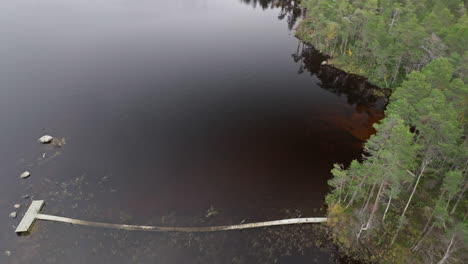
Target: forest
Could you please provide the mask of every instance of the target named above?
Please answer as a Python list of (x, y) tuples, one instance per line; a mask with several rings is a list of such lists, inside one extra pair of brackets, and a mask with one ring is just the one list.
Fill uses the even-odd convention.
[(466, 198), (468, 154), (466, 115), (468, 111), (467, 61), (468, 23), (465, 2), (458, 0), (334, 0), (304, 0), (301, 4), (306, 11), (306, 17), (300, 22), (296, 33), (299, 38), (332, 57), (329, 61), (333, 66), (368, 78), (371, 83), (393, 90), (385, 114), (385, 118), (375, 125), (376, 133), (364, 145), (364, 153), (361, 158), (348, 164), (335, 164), (332, 170), (333, 178), (328, 182), (332, 189), (326, 200), (328, 206), (329, 222), (337, 242), (348, 251), (380, 263), (467, 263), (468, 223), (466, 219), (468, 202)]
[(460, 78), (466, 82), (468, 55), (466, 48), (468, 41), (468, 18), (466, 14), (464, 1), (458, 0), (402, 0), (398, 1), (386, 0), (304, 0), (301, 4), (307, 11), (307, 17), (302, 21), (297, 31), (298, 37), (311, 44), (317, 49), (334, 57), (333, 64), (346, 71), (368, 77), (371, 82), (382, 87), (395, 88), (399, 86), (407, 74), (413, 71), (419, 71), (434, 59), (445, 57), (450, 61), (454, 70), (454, 76)]

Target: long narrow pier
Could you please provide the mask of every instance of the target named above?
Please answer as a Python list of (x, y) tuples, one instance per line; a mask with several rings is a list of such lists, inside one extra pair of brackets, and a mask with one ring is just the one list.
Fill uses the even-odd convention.
[(105, 228), (125, 230), (136, 231), (163, 232), (210, 232), (247, 229), (274, 226), (285, 225), (302, 224), (323, 223), (327, 221), (327, 217), (298, 218), (286, 219), (270, 221), (230, 225), (199, 227), (167, 227), (157, 226), (137, 225), (117, 224), (82, 220), (53, 215), (41, 214), (40, 212), (44, 204), (44, 201), (33, 201), (20, 223), (15, 231), (18, 234), (26, 233), (30, 230), (33, 223), (37, 220), (49, 221), (67, 223), (77, 225), (101, 228)]

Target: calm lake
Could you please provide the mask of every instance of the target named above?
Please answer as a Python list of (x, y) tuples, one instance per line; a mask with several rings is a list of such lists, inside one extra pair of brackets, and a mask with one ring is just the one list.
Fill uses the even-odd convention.
[[(316, 51), (300, 43), (294, 36), (294, 25), (303, 16), (295, 1), (205, 0), (69, 0), (5, 0), (0, 5), (0, 263), (344, 263), (326, 245), (317, 245), (317, 231), (311, 226), (293, 226), (204, 234), (167, 234), (104, 230), (54, 223), (38, 222), (29, 236), (18, 236), (13, 232), (32, 199), (43, 199), (47, 203), (42, 212), (89, 220), (146, 225), (191, 226), (219, 225), (325, 215), (324, 200), (333, 163), (348, 163), (362, 153), (362, 142), (373, 132), (372, 124), (381, 118), (385, 100), (372, 96), (363, 80), (320, 65), (324, 58)], [(47, 133), (61, 140), (61, 146), (39, 144), (36, 139)], [(8, 218), (16, 202), (22, 205), (16, 219)], [(32, 173), (26, 180), (18, 177), (26, 169)]]

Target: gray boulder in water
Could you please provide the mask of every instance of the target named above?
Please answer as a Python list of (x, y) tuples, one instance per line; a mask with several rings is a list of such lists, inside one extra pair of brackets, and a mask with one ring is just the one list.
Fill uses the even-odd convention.
[(47, 144), (51, 143), (54, 138), (52, 136), (48, 135), (46, 135), (42, 136), (42, 137), (38, 139), (38, 143), (39, 142), (43, 144)]
[(23, 172), (20, 176), (20, 178), (25, 179), (29, 177), (31, 175), (29, 171), (27, 171)]

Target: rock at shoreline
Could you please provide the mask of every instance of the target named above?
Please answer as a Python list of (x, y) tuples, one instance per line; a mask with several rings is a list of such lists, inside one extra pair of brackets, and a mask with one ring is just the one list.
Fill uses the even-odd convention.
[(48, 135), (46, 135), (42, 136), (42, 137), (38, 139), (38, 143), (39, 142), (43, 144), (47, 144), (51, 143), (54, 138), (52, 136)]
[(23, 172), (20, 176), (21, 179), (25, 179), (29, 177), (31, 175), (29, 171), (24, 171), (26, 172)]
[(11, 252), (7, 250), (6, 252), (5, 250), (5, 255), (9, 257), (10, 255), (11, 257)]
[(16, 218), (17, 216), (17, 212), (11, 212), (9, 215), (10, 218)]
[(14, 207), (16, 209), (18, 209), (22, 206), (19, 204), (15, 204)]
[(326, 60), (322, 62), (321, 65), (327, 65), (328, 63), (328, 61)]

